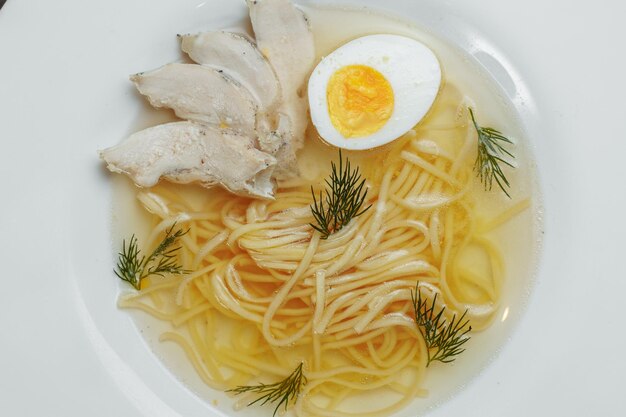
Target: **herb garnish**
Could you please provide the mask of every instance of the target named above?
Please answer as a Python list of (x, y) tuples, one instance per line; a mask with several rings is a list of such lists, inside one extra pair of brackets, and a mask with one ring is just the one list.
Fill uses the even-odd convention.
[(494, 179), (502, 191), (510, 198), (506, 188), (510, 188), (510, 184), (499, 164), (502, 163), (514, 169), (514, 166), (501, 157), (506, 156), (515, 159), (512, 153), (505, 149), (502, 142), (512, 144), (511, 140), (507, 138), (499, 131), (492, 128), (484, 127), (480, 127), (476, 122), (472, 108), (468, 108), (473, 123), (478, 135), (478, 154), (474, 165), (474, 169), (484, 186), (485, 190), (491, 190)]
[(279, 400), (273, 414), (274, 417), (283, 403), (286, 412), (290, 400), (295, 402), (303, 386), (308, 382), (303, 373), (303, 362), (293, 371), (293, 373), (283, 380), (272, 384), (262, 384), (251, 386), (239, 386), (226, 392), (233, 392), (237, 395), (248, 392), (252, 392), (264, 394), (252, 402), (248, 403), (249, 406), (261, 401), (260, 406), (269, 403), (273, 403)]
[(418, 283), (416, 286), (415, 291), (411, 291), (411, 297), (414, 309), (415, 319), (416, 324), (426, 343), (428, 359), (427, 366), (434, 361), (439, 361), (443, 363), (449, 363), (454, 361), (456, 356), (465, 351), (462, 347), (470, 338), (467, 333), (473, 329), (469, 325), (469, 320), (464, 321), (467, 311), (467, 309), (457, 321), (456, 313), (448, 323), (444, 315), (445, 307), (443, 307), (437, 312), (435, 311), (437, 296), (436, 293), (430, 305), (427, 298), (422, 298)]
[(173, 233), (175, 222), (170, 228), (166, 230), (166, 235), (159, 245), (147, 258), (141, 255), (136, 236), (132, 234), (127, 247), (125, 239), (123, 243), (122, 253), (120, 251), (116, 269), (113, 272), (121, 279), (129, 283), (138, 291), (141, 287), (141, 281), (149, 276), (154, 275), (162, 276), (166, 273), (177, 274), (184, 274), (189, 272), (183, 269), (177, 262), (175, 258), (176, 254), (180, 247), (171, 247), (177, 243), (179, 238), (186, 234), (188, 230), (184, 231), (180, 229)]
[(360, 211), (367, 194), (367, 189), (364, 189), (366, 179), (362, 179), (358, 168), (352, 169), (348, 158), (344, 161), (339, 150), (339, 166), (331, 162), (332, 171), (330, 177), (324, 181), (328, 186), (324, 191), (325, 197), (320, 190), (318, 200), (311, 185), (311, 191), (313, 198), (313, 204), (310, 209), (318, 225), (310, 224), (313, 228), (322, 234), (321, 238), (326, 239), (333, 233), (338, 231), (350, 222), (350, 220), (366, 212), (372, 205)]

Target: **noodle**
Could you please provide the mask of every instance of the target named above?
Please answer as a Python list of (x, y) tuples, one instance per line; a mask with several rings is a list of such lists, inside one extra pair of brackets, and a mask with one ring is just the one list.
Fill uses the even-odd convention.
[[(484, 235), (529, 207), (529, 199), (523, 200), (491, 220), (477, 219), (473, 190), (476, 186), (472, 168), (475, 133), (462, 116), (465, 101), (452, 86), (444, 87), (429, 119), (386, 148), (385, 155), (360, 162), (368, 178), (370, 210), (324, 241), (309, 224), (314, 221), (309, 208), (311, 198), (308, 183), (293, 181), (279, 188), (275, 201), (254, 201), (215, 190), (208, 201), (195, 207), (184, 197), (162, 185), (138, 194), (139, 201), (154, 219), (148, 245), (153, 248), (162, 232), (175, 223), (190, 230), (181, 240), (181, 264), (193, 272), (183, 278), (172, 277), (150, 284), (137, 295), (122, 297), (120, 307), (139, 309), (173, 325), (160, 339), (179, 344), (205, 383), (221, 391), (249, 381), (271, 381), (288, 376), (300, 362), (304, 362), (307, 382), (294, 408), (296, 415), (337, 417), (389, 415), (419, 396), (425, 396), (424, 381), (427, 363), (427, 346), (415, 324), (411, 296), (418, 282), (425, 296), (446, 307), (446, 319), (466, 312), (474, 330), (484, 329), (493, 321), (501, 299), (504, 264), (498, 248)], [(392, 393), (380, 401), (378, 410), (349, 410), (344, 405), (348, 399), (372, 390), (385, 390)], [(459, 254), (471, 246), (482, 251), (489, 260), (488, 274), (459, 263)]]

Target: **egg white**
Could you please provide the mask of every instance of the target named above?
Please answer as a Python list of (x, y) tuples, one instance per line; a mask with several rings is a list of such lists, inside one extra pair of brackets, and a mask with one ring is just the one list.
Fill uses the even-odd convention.
[[(433, 51), (419, 41), (402, 36), (382, 34), (362, 37), (345, 44), (324, 58), (313, 71), (308, 83), (308, 94), (312, 121), (321, 137), (330, 144), (344, 149), (359, 150), (374, 148), (388, 143), (398, 138), (415, 126), (426, 114), (432, 105), (438, 93), (441, 82), (441, 68), (438, 60)], [(380, 72), (390, 84), (394, 94), (394, 109), (390, 118), (382, 128), (371, 135), (346, 139), (334, 126), (330, 117), (327, 99), (327, 88), (329, 80), (336, 71), (347, 65), (366, 65)]]

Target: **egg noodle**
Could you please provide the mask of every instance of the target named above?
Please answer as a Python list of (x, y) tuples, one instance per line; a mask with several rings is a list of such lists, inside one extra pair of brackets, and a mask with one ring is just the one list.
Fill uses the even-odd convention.
[[(184, 196), (162, 185), (137, 193), (140, 201), (152, 217), (154, 227), (145, 247), (155, 247), (164, 231), (173, 225), (190, 231), (181, 239), (180, 261), (190, 274), (152, 279), (137, 293), (123, 295), (119, 303), (122, 307), (140, 309), (172, 325), (159, 340), (176, 342), (185, 352), (203, 382), (217, 390), (228, 390), (240, 385), (276, 382), (288, 376), (302, 362), (307, 381), (293, 409), (297, 416), (379, 416), (392, 414), (420, 396), (426, 396), (427, 355), (425, 342), (416, 326), (411, 295), (419, 281), (422, 295), (446, 307), (447, 320), (466, 311), (474, 332), (489, 327), (499, 307), (505, 267), (498, 247), (484, 235), (529, 206), (529, 199), (523, 200), (493, 219), (481, 219), (475, 208), (476, 191), (481, 191), (472, 171), (476, 148), (476, 132), (468, 124), (466, 109), (469, 103), (452, 85), (444, 86), (429, 116), (413, 130), (391, 144), (384, 151), (363, 160), (359, 164), (368, 185), (368, 211), (324, 241), (312, 228), (310, 183), (304, 181), (281, 184), (273, 201), (252, 200), (215, 189), (202, 208), (189, 202)], [(469, 246), (480, 249), (488, 260), (487, 274), (463, 265), (457, 255)], [(350, 400), (374, 391), (387, 393), (377, 397), (376, 408), (347, 406)], [(244, 405), (256, 397), (245, 397), (239, 402)]]

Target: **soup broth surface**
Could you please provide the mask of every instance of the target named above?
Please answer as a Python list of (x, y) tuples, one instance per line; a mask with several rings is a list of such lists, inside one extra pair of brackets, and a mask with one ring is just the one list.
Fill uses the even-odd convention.
[[(463, 53), (445, 42), (405, 22), (366, 10), (352, 10), (306, 7), (306, 12), (314, 34), (316, 49), (320, 59), (348, 41), (364, 35), (383, 33), (402, 35), (416, 39), (428, 45), (439, 58), (444, 74), (443, 93), (452, 89), (471, 100), (477, 112), (480, 124), (498, 129), (513, 139), (516, 169), (506, 171), (511, 186), (509, 199), (496, 187), (486, 192), (476, 177), (472, 189), (479, 218), (494, 220), (500, 213), (529, 198), (530, 206), (487, 234), (488, 238), (501, 250), (505, 268), (501, 300), (495, 320), (486, 330), (471, 333), (471, 340), (465, 345), (466, 351), (452, 364), (433, 363), (427, 370), (421, 393), (410, 406), (400, 411), (397, 416), (421, 414), (454, 394), (480, 372), (493, 358), (509, 337), (523, 309), (535, 273), (541, 233), (539, 192), (536, 184), (534, 163), (514, 108), (489, 75)], [(160, 334), (173, 328), (170, 324), (139, 311), (130, 309), (123, 312), (132, 316), (138, 331), (152, 351), (170, 372), (200, 398), (229, 414), (239, 398), (231, 399), (221, 392), (208, 387), (199, 377), (181, 349), (173, 343), (159, 341)], [(113, 239), (118, 242), (134, 233), (141, 241), (149, 235), (151, 218), (136, 200), (138, 189), (125, 177), (113, 176), (114, 192)], [(303, 178), (314, 184), (330, 172), (330, 160), (337, 160), (337, 151), (324, 144), (318, 137), (314, 128), (310, 127), (306, 144), (299, 154), (299, 163)], [(182, 185), (161, 185), (171, 192), (180, 194), (199, 207), (222, 191)], [(342, 405), (342, 409), (361, 410), (377, 409), (387, 392), (373, 393), (369, 392), (352, 397)], [(379, 162), (389, 147), (359, 152), (344, 152), (354, 163), (359, 164), (366, 176), (374, 170), (373, 161)], [(461, 262), (478, 270), (490, 268), (480, 249), (469, 247), (461, 256)], [(146, 114), (138, 123), (138, 129), (172, 119), (168, 111), (146, 110)], [(270, 415), (273, 409), (243, 408), (237, 413), (242, 416)], [(221, 323), (220, 337), (229, 338), (229, 318)], [(437, 120), (437, 102), (424, 122)], [(120, 287), (124, 292), (128, 288), (120, 283)]]

